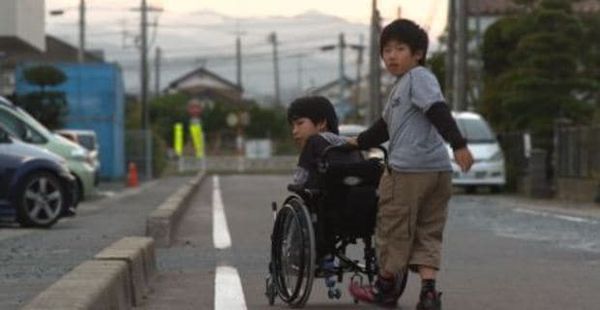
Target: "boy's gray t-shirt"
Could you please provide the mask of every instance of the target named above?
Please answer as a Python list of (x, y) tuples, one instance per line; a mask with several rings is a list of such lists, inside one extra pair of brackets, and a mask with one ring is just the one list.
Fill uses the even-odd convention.
[(400, 77), (396, 82), (387, 100), (382, 116), (387, 125), (389, 136), (389, 149), (390, 155), (389, 164), (395, 171), (408, 172), (447, 171), (452, 171), (449, 154), (442, 138), (424, 113), (436, 102), (445, 102), (439, 83), (433, 74), (427, 69), (421, 66), (417, 66)]

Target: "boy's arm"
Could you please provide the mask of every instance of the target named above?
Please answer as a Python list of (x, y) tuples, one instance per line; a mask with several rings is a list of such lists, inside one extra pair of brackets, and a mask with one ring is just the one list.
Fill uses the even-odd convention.
[(445, 140), (450, 144), (453, 150), (456, 163), (461, 167), (462, 171), (468, 171), (474, 162), (472, 155), (467, 147), (467, 142), (462, 136), (459, 130), (455, 120), (454, 120), (448, 107), (444, 102), (436, 102), (425, 112), (426, 116)]
[(446, 141), (450, 144), (453, 150), (461, 149), (467, 145), (466, 140), (462, 136), (455, 121), (452, 116), (447, 104), (443, 102), (436, 102), (429, 108), (425, 114), (431, 123), (435, 126), (437, 130), (444, 139)]
[(361, 149), (367, 149), (378, 146), (383, 143), (389, 140), (389, 134), (387, 129), (387, 125), (382, 117), (377, 121), (371, 127), (359, 134), (356, 140), (356, 145)]

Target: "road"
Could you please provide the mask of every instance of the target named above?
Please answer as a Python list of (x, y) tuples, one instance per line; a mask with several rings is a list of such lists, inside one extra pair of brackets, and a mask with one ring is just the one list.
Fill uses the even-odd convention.
[[(597, 293), (600, 286), (600, 218), (594, 215), (565, 213), (556, 208), (543, 208), (503, 196), (485, 195), (456, 195), (451, 200), (450, 212), (444, 243), (444, 261), (439, 283), (443, 296), (444, 309), (545, 309), (597, 309), (600, 298)], [(179, 228), (174, 246), (157, 252), (160, 273), (154, 287), (154, 293), (140, 310), (169, 309), (270, 309), (264, 296), (264, 283), (269, 257), (269, 238), (272, 226), (271, 200), (281, 201), (287, 194), (284, 189), (290, 177), (282, 176), (232, 176), (219, 176), (217, 182), (209, 176), (191, 200), (191, 204)], [(315, 285), (306, 309), (365, 309), (371, 307), (364, 305), (354, 305), (345, 290), (341, 300), (329, 301), (320, 279)], [(213, 213), (215, 197), (220, 194), (228, 236), (223, 236), (221, 231), (216, 233), (221, 240), (231, 240), (231, 247), (216, 250), (213, 240), (213, 228), (224, 226)], [(413, 274), (406, 292), (399, 304), (399, 309), (415, 309), (420, 283)], [(285, 307), (278, 301), (276, 309)]]
[(5, 310), (19, 309), (40, 292), (83, 261), (90, 259), (101, 250), (115, 241), (126, 236), (144, 236), (147, 215), (155, 209), (172, 193), (192, 178), (190, 177), (177, 177), (154, 181), (135, 189), (129, 189), (112, 197), (81, 203), (76, 217), (61, 220), (52, 229), (23, 229), (8, 223), (0, 223), (0, 309)]

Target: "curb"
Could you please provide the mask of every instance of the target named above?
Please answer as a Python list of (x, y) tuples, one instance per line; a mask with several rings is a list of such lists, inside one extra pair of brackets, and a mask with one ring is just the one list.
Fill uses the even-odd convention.
[(151, 238), (143, 237), (125, 237), (98, 253), (94, 258), (99, 261), (126, 261), (130, 280), (129, 285), (132, 296), (132, 305), (137, 306), (142, 305), (144, 298), (150, 293), (150, 284), (153, 278), (156, 274), (156, 264), (154, 246), (154, 242)]
[(174, 231), (182, 215), (187, 208), (191, 195), (201, 183), (205, 176), (205, 172), (200, 172), (194, 178), (173, 194), (154, 211), (148, 216), (146, 223), (146, 236), (153, 238), (157, 247), (169, 247), (171, 243)]
[(34, 298), (23, 310), (48, 310), (52, 309), (71, 310), (130, 309), (134, 306), (140, 305), (149, 292), (149, 283), (156, 273), (154, 243), (151, 238), (141, 237), (125, 237), (114, 243), (97, 254), (93, 260), (86, 261), (76, 267)]

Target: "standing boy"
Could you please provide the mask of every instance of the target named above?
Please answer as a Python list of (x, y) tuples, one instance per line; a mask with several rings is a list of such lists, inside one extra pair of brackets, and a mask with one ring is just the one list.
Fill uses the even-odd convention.
[(436, 275), (440, 265), (442, 238), (447, 215), (447, 207), (451, 194), (451, 162), (443, 140), (451, 144), (456, 162), (464, 172), (470, 169), (473, 159), (444, 99), (438, 82), (433, 74), (424, 67), (428, 44), (427, 33), (412, 21), (399, 18), (384, 28), (380, 38), (381, 55), (387, 70), (398, 78), (389, 96), (381, 118), (368, 129), (350, 142), (363, 149), (378, 145), (388, 140), (390, 156), (388, 167), (381, 180), (379, 190), (379, 203), (375, 239), (380, 270), (374, 286), (360, 286), (354, 283), (350, 287), (350, 293), (359, 300), (384, 306), (394, 307), (399, 297), (398, 287), (402, 274), (409, 269), (420, 274), (422, 281), (422, 288), (417, 306), (418, 310), (441, 309), (440, 293), (436, 290)]

